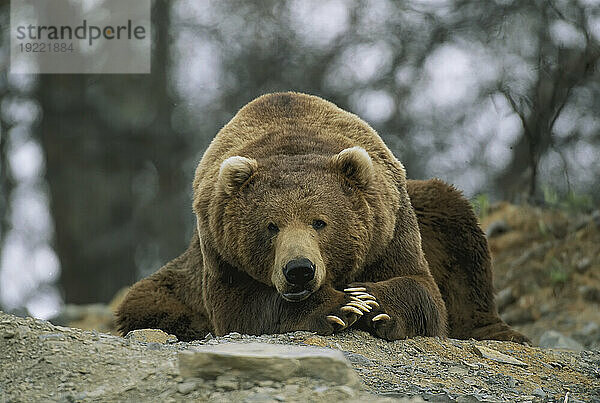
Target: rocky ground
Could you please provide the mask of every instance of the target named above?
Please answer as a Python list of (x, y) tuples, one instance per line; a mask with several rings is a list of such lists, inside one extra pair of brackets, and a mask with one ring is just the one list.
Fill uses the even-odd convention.
[[(127, 338), (59, 326), (31, 318), (24, 319), (0, 313), (0, 402), (57, 401), (210, 401), (215, 402), (244, 401), (248, 402), (313, 401), (453, 401), (465, 402), (488, 401), (600, 401), (600, 351), (570, 352), (527, 347), (508, 342), (443, 340), (421, 337), (404, 341), (386, 342), (359, 331), (351, 331), (328, 337), (324, 337), (305, 332), (260, 337), (235, 334), (188, 343), (179, 342), (160, 332), (139, 332)], [(245, 360), (243, 343), (258, 343), (318, 347), (328, 352), (314, 353), (316, 358), (306, 361), (304, 370), (291, 373), (290, 378), (280, 376), (277, 371), (268, 371), (275, 365), (297, 365), (291, 356), (280, 356), (281, 362), (261, 362), (239, 367), (195, 351), (207, 346), (226, 348), (232, 344)], [(331, 361), (338, 366), (327, 367), (331, 349), (341, 351), (349, 364)], [(207, 372), (198, 377), (197, 367), (222, 367), (222, 371)], [(201, 354), (195, 364), (181, 354)], [(257, 344), (246, 344), (250, 352)]]
[[(31, 318), (19, 318), (0, 312), (0, 403), (19, 401), (248, 401), (462, 401), (554, 401), (559, 402), (600, 401), (600, 212), (585, 214), (500, 203), (482, 211), (481, 224), (487, 234), (494, 261), (494, 275), (499, 311), (506, 321), (530, 337), (538, 347), (527, 347), (507, 342), (441, 340), (433, 338), (417, 338), (405, 341), (387, 342), (355, 330), (324, 338), (307, 332), (258, 337), (235, 334), (188, 343), (178, 342), (159, 332), (145, 331), (123, 338), (114, 335), (112, 312), (122, 297), (122, 292), (110, 305), (68, 306), (53, 323), (71, 326), (64, 327)], [(283, 354), (278, 362), (260, 360), (248, 352), (259, 347), (269, 357), (277, 355), (262, 345), (246, 344), (258, 342), (294, 348), (310, 346), (327, 349), (301, 364), (293, 355)], [(234, 348), (243, 353), (232, 362), (245, 363), (243, 368), (233, 368), (230, 360), (206, 356), (200, 348), (217, 346), (221, 348)], [(278, 377), (263, 368), (292, 368), (299, 369)], [(197, 368), (208, 364), (224, 370), (219, 373), (197, 373)], [(338, 368), (340, 375), (318, 376), (314, 374), (334, 372), (320, 368)], [(332, 351), (342, 352), (344, 357), (330, 357)], [(359, 383), (348, 381), (358, 374)]]
[(600, 209), (590, 214), (575, 213), (562, 209), (544, 209), (527, 206), (517, 206), (506, 203), (499, 203), (487, 211), (481, 221), (487, 233), (494, 264), (494, 279), (499, 310), (504, 320), (531, 338), (535, 345), (551, 347), (568, 347), (576, 350), (589, 349), (600, 349)]

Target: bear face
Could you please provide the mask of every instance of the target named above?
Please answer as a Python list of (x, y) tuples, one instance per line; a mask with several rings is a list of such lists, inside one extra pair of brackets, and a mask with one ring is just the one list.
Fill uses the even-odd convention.
[[(281, 296), (288, 301), (300, 301), (306, 299), (324, 283), (347, 283), (363, 265), (374, 230), (371, 225), (376, 221), (367, 196), (375, 180), (372, 160), (362, 147), (350, 147), (332, 156), (312, 153), (296, 155), (276, 155), (257, 159), (241, 156), (228, 157), (220, 166), (218, 179), (219, 197), (225, 202), (220, 224), (214, 221), (213, 226), (221, 229), (221, 244), (227, 246), (221, 253), (233, 266), (241, 268), (259, 282), (275, 287)], [(252, 253), (236, 253), (236, 251), (252, 251)]]

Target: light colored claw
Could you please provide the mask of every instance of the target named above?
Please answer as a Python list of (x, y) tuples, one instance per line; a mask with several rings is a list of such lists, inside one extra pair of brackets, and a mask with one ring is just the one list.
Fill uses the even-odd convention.
[(325, 318), (328, 320), (333, 323), (335, 323), (343, 327), (346, 327), (346, 325), (344, 321), (340, 318), (334, 315), (329, 315)]
[(363, 312), (355, 307), (354, 306), (346, 305), (341, 308), (340, 307), (341, 311), (347, 312), (351, 312), (358, 315), (362, 316), (363, 314)]
[(365, 304), (371, 307), (374, 307), (379, 308), (380, 306), (377, 301), (371, 300), (367, 300), (369, 301), (364, 301)]
[(376, 297), (370, 294), (366, 293), (362, 293), (361, 295), (356, 295), (356, 298), (363, 299), (367, 299), (376, 300)]
[(387, 314), (383, 313), (375, 316), (372, 320), (372, 322), (374, 322), (382, 320), (389, 320), (390, 318), (391, 317)]
[(365, 287), (352, 287), (344, 289), (344, 292), (363, 292), (367, 291)]
[(370, 294), (363, 294), (361, 295), (357, 295), (356, 298), (361, 299), (378, 299), (376, 298)]
[(359, 309), (364, 312), (369, 312), (371, 311), (371, 307), (363, 303), (361, 303), (357, 301), (351, 301), (347, 303), (346, 306), (352, 306)]

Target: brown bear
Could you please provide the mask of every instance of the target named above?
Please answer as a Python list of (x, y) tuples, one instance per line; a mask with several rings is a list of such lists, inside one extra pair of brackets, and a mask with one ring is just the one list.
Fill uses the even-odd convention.
[(438, 180), (407, 181), (403, 165), (397, 160), (376, 132), (363, 120), (318, 97), (291, 92), (264, 95), (248, 104), (217, 134), (198, 165), (193, 186), (193, 205), (198, 227), (186, 252), (132, 287), (117, 313), (117, 323), (122, 334), (137, 328), (159, 328), (184, 340), (203, 338), (209, 332), (220, 336), (233, 331), (249, 334), (265, 334), (304, 330), (326, 335), (354, 326), (390, 341), (418, 335), (501, 340), (529, 341), (498, 318), (494, 302), (490, 258), (486, 239), (467, 200), (456, 189)]

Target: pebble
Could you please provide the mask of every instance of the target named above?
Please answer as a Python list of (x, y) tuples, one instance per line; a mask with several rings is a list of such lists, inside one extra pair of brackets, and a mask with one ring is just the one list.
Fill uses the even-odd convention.
[(186, 395), (190, 393), (196, 389), (198, 384), (194, 381), (190, 381), (192, 382), (188, 382), (178, 383), (177, 388), (178, 392), (184, 395)]
[(38, 336), (39, 341), (40, 340), (44, 340), (48, 341), (53, 340), (64, 340), (66, 339), (64, 334), (62, 333), (52, 333), (48, 334), (42, 334)]
[(228, 338), (234, 340), (238, 340), (242, 338), (241, 334), (237, 332), (232, 332), (227, 335), (223, 336), (226, 338)]
[(581, 273), (585, 272), (589, 267), (591, 267), (592, 262), (590, 258), (586, 257), (577, 262), (576, 266), (576, 270)]
[(239, 388), (239, 383), (236, 377), (228, 375), (222, 375), (216, 378), (215, 385), (217, 387), (223, 389), (227, 391), (231, 390), (235, 390)]
[(10, 339), (15, 337), (16, 333), (15, 331), (11, 329), (12, 330), (7, 330), (3, 332), (3, 337), (6, 339)]
[(157, 329), (139, 329), (128, 332), (125, 338), (127, 340), (148, 343), (158, 343), (162, 344), (171, 343), (176, 343), (178, 340), (176, 336), (167, 333), (161, 330)]
[(532, 391), (532, 395), (538, 397), (542, 399), (546, 398), (547, 395), (546, 392), (544, 392), (542, 388), (537, 388)]

